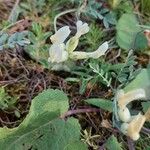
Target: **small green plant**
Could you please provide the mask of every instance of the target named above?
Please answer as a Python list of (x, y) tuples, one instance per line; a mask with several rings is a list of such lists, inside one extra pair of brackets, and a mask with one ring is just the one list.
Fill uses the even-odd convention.
[(17, 98), (14, 98), (9, 95), (8, 96), (8, 92), (7, 94), (4, 87), (0, 87), (0, 109), (4, 110), (12, 108), (16, 107), (15, 106), (16, 101), (17, 103)]
[(97, 76), (101, 78), (104, 83), (107, 87), (110, 87), (111, 85), (112, 78), (110, 78), (107, 72), (105, 74), (104, 70), (100, 69), (99, 65), (97, 64), (89, 64), (89, 65), (93, 72), (97, 74)]
[(123, 49), (128, 50), (132, 49), (137, 50), (142, 50), (142, 51), (148, 47), (148, 43), (146, 37), (145, 37), (143, 32), (145, 32), (140, 28), (139, 23), (137, 18), (134, 14), (130, 13), (125, 13), (127, 14), (123, 14), (119, 20), (116, 26), (117, 30), (117, 32), (116, 39), (119, 46)]
[(46, 41), (51, 34), (51, 32), (44, 32), (41, 25), (36, 23), (33, 23), (32, 25), (32, 29), (33, 30), (29, 31), (28, 36), (29, 41), (30, 39), (30, 45), (27, 46), (26, 49), (25, 49), (28, 54), (34, 59), (42, 64), (43, 64), (44, 67), (48, 68), (48, 64), (47, 62), (48, 56), (48, 52), (49, 44), (46, 43)]
[(149, 101), (142, 102), (142, 106), (145, 114), (142, 114), (141, 112), (137, 114), (135, 114), (134, 110), (133, 112), (130, 105), (130, 109), (126, 106), (128, 106), (130, 102), (137, 100), (149, 100), (150, 98), (149, 90), (150, 84), (150, 69), (143, 69), (132, 82), (128, 83), (126, 87), (122, 90), (118, 90), (116, 95), (114, 99), (114, 105), (111, 101), (103, 99), (95, 98), (86, 100), (86, 102), (95, 106), (100, 107), (100, 108), (111, 112), (112, 110), (114, 114), (113, 122), (114, 120), (114, 125), (125, 134), (129, 136), (134, 140), (135, 140), (139, 139), (140, 135), (139, 133), (141, 129), (146, 121), (150, 121), (150, 107), (149, 109), (150, 104)]
[(104, 38), (105, 34), (100, 26), (99, 26), (95, 23), (91, 23), (90, 27), (90, 31), (85, 35), (82, 37), (81, 38), (81, 42), (80, 46), (85, 47), (86, 47), (86, 51), (91, 51), (91, 49), (95, 49), (99, 46), (99, 42), (100, 44), (103, 38)]
[(126, 58), (124, 63), (117, 64), (113, 66), (112, 67), (113, 71), (114, 69), (115, 74), (112, 75), (116, 78), (116, 83), (118, 80), (121, 84), (118, 86), (122, 87), (120, 86), (125, 86), (127, 84), (136, 77), (137, 74), (139, 73), (140, 69), (141, 68), (137, 69), (136, 70), (135, 66), (137, 63), (135, 59), (136, 59), (136, 55), (135, 57), (132, 50), (130, 51), (129, 52), (127, 58)]
[(150, 17), (150, 10), (149, 12), (150, 8), (150, 1), (148, 0), (140, 0), (141, 4), (141, 10), (143, 14), (145, 14)]
[(29, 33), (25, 32), (17, 32), (11, 35), (7, 34), (8, 33), (1, 32), (0, 35), (0, 50), (9, 49), (10, 47), (10, 49), (14, 48), (18, 45), (19, 46), (27, 46), (30, 42), (27, 38), (27, 34)]
[[(99, 2), (90, 0), (90, 2), (89, 0), (85, 9), (82, 13), (89, 17), (90, 16), (92, 18), (102, 20), (105, 27), (108, 28), (111, 26), (116, 24), (116, 18), (115, 14), (106, 7), (104, 7), (103, 2)], [(78, 1), (77, 2), (78, 4)]]

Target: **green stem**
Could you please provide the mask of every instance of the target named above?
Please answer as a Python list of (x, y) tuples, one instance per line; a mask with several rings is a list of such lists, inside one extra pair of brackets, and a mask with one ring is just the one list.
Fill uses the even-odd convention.
[(55, 24), (57, 24), (57, 20), (59, 17), (64, 15), (68, 13), (75, 12), (78, 10), (76, 9), (71, 9), (60, 13), (57, 15), (56, 16), (54, 19), (54, 29), (56, 33), (57, 29), (57, 25)]

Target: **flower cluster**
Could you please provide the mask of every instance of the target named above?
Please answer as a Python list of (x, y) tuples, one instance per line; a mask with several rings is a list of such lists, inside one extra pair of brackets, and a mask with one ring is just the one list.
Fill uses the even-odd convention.
[(54, 64), (61, 63), (62, 63), (68, 60), (69, 59), (76, 60), (81, 59), (92, 58), (96, 59), (105, 54), (105, 53), (108, 49), (108, 42), (103, 43), (96, 51), (92, 52), (86, 52), (78, 51), (74, 52), (79, 42), (79, 39), (80, 37), (88, 32), (89, 32), (89, 27), (87, 23), (83, 23), (83, 22), (79, 20), (76, 24), (77, 28), (77, 30), (76, 34), (72, 37), (66, 42), (65, 41), (68, 37), (71, 32), (69, 28), (69, 26), (65, 26), (61, 28), (53, 35), (52, 35), (50, 39), (51, 39), (52, 44), (49, 50), (49, 56), (48, 61), (51, 63), (56, 63)]
[(118, 114), (119, 118), (122, 122), (121, 129), (121, 131), (132, 139), (134, 140), (138, 140), (140, 136), (139, 132), (140, 132), (145, 122), (150, 120), (150, 109), (148, 109), (148, 110), (144, 115), (140, 112), (136, 115), (132, 116), (130, 113), (129, 108), (128, 110), (127, 105), (131, 102), (135, 100), (143, 99), (145, 100), (147, 98), (146, 93), (147, 92), (143, 89), (138, 89), (134, 90), (126, 93), (125, 94), (123, 90), (120, 90), (117, 94), (118, 110)]

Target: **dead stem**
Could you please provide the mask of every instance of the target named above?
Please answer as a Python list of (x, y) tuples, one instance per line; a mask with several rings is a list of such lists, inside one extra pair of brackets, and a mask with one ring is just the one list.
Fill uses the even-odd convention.
[(59, 117), (62, 119), (64, 119), (68, 117), (76, 114), (85, 113), (97, 112), (101, 112), (101, 110), (97, 108), (89, 108), (85, 109), (82, 109), (70, 110)]
[(135, 150), (134, 142), (131, 138), (127, 137), (128, 149), (131, 150)]

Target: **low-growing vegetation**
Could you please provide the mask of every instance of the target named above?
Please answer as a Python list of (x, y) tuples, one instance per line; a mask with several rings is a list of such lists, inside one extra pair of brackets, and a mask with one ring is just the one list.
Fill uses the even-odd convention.
[(150, 150), (150, 56), (150, 0), (100, 0), (54, 0), (1, 0), (0, 3), (0, 103), (0, 149), (5, 150), (92, 150)]

